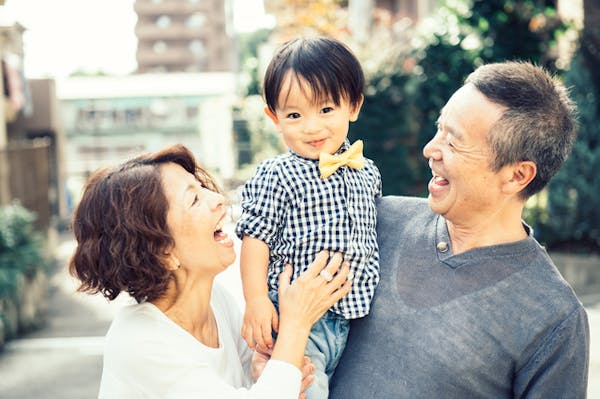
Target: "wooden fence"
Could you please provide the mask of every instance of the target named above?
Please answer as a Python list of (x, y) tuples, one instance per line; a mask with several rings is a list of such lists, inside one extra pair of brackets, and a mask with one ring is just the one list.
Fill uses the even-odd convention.
[(0, 150), (0, 178), (3, 182), (2, 186), (8, 190), (8, 195), (0, 196), (1, 206), (17, 200), (26, 208), (36, 213), (37, 217), (36, 227), (44, 232), (50, 225), (51, 206), (50, 191), (50, 147), (51, 143), (49, 139), (37, 139), (11, 143), (4, 149)]

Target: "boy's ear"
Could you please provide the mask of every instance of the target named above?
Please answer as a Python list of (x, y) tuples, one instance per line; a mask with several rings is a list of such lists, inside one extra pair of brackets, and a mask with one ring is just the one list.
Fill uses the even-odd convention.
[(354, 108), (351, 112), (350, 118), (350, 122), (355, 122), (358, 118), (358, 116), (360, 112), (360, 110), (364, 101), (364, 97), (362, 94), (359, 100)]
[(265, 106), (264, 111), (267, 116), (272, 120), (275, 125), (279, 125), (279, 121), (277, 117), (271, 110), (268, 106)]
[(535, 163), (531, 161), (521, 161), (511, 165), (507, 165), (506, 173), (506, 177), (503, 181), (502, 189), (505, 193), (514, 194), (522, 191), (535, 177), (537, 173), (537, 167)]

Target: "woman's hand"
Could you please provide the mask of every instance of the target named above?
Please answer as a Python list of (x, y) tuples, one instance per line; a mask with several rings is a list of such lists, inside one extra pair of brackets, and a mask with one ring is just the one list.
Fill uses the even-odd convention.
[(347, 279), (349, 272), (349, 262), (342, 262), (342, 254), (338, 252), (329, 257), (329, 251), (321, 251), (307, 270), (300, 275), (291, 285), (292, 268), (288, 264), (279, 277), (279, 296), (280, 326), (288, 323), (298, 330), (304, 331), (308, 334), (312, 326), (329, 308), (350, 291), (351, 285), (351, 280)]
[(311, 385), (315, 378), (314, 373), (317, 367), (313, 364), (308, 356), (304, 356), (304, 360), (303, 365), (301, 369), (302, 375), (302, 379), (300, 392), (299, 399), (306, 399), (307, 397), (305, 392), (307, 388)]

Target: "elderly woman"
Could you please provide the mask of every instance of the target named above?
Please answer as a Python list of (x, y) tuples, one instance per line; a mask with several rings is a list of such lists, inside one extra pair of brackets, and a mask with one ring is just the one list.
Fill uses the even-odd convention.
[(311, 326), (324, 312), (349, 291), (348, 268), (339, 254), (320, 253), (307, 271), (290, 284), (291, 266), (280, 275), (280, 321), (277, 341), (267, 364), (254, 363), (262, 372), (253, 386), (251, 374), (253, 353), (241, 338), (241, 314), (234, 301), (214, 281), (216, 275), (227, 268), (235, 259), (233, 242), (222, 229), (226, 216), (225, 201), (212, 178), (197, 165), (192, 154), (184, 146), (174, 146), (156, 153), (138, 157), (114, 169), (100, 169), (90, 177), (74, 216), (73, 228), (78, 245), (70, 263), (70, 273), (81, 281), (80, 291), (102, 294), (111, 301), (125, 291), (138, 302), (122, 309), (115, 318), (107, 334), (99, 398), (298, 398), (311, 380), (310, 368), (303, 355)]

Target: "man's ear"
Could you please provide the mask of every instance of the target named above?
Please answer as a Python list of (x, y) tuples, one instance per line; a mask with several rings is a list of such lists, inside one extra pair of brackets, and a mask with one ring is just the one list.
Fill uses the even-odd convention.
[(352, 110), (351, 111), (350, 118), (350, 122), (355, 122), (358, 118), (358, 116), (360, 112), (360, 110), (364, 101), (364, 97), (365, 96), (361, 95), (359, 100)]
[(271, 119), (273, 123), (277, 126), (279, 125), (279, 121), (277, 116), (272, 111), (268, 106), (265, 106), (264, 111), (267, 116)]
[(507, 194), (515, 194), (521, 192), (535, 177), (537, 173), (537, 167), (535, 163), (531, 161), (521, 161), (507, 166), (504, 172), (505, 176), (502, 187), (502, 191)]

